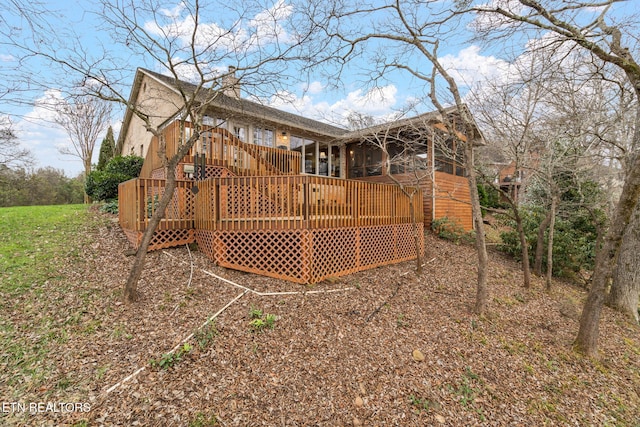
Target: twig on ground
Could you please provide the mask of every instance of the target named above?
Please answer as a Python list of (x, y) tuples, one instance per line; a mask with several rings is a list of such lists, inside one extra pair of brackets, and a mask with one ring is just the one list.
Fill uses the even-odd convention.
[(392, 299), (396, 296), (399, 291), (401, 285), (402, 284), (398, 283), (395, 290), (394, 291), (390, 297), (385, 301), (377, 308), (366, 318), (366, 322), (369, 322), (373, 316), (379, 312), (387, 303), (388, 305), (388, 301)]

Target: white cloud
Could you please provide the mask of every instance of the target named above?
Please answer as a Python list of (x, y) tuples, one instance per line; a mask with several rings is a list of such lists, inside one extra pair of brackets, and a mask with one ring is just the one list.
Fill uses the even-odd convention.
[(65, 103), (61, 91), (54, 89), (48, 89), (41, 98), (36, 99), (33, 110), (25, 115), (25, 119), (30, 122), (37, 123), (46, 123), (53, 124), (58, 110), (58, 106)]
[(462, 50), (455, 55), (446, 55), (440, 59), (442, 64), (456, 81), (458, 85), (471, 87), (479, 81), (487, 79), (498, 79), (502, 80), (504, 75), (509, 71), (509, 63), (493, 56), (484, 56), (480, 54), (480, 47), (473, 45)]
[(277, 42), (282, 42), (286, 43), (290, 41), (290, 37), (280, 23), (287, 19), (293, 11), (293, 6), (286, 4), (284, 0), (278, 0), (274, 6), (257, 14), (247, 25), (255, 30), (247, 44), (251, 46), (270, 44)]
[(175, 19), (179, 18), (183, 11), (185, 10), (186, 6), (183, 2), (179, 2), (173, 9), (161, 8), (160, 11), (161, 14), (169, 18), (173, 18)]
[(176, 38), (180, 40), (184, 49), (192, 45), (192, 36), (195, 31), (195, 47), (203, 51), (212, 52), (216, 51), (246, 53), (253, 51), (259, 47), (278, 42), (283, 43), (289, 42), (291, 38), (280, 23), (290, 16), (294, 9), (283, 0), (278, 0), (274, 6), (256, 13), (254, 17), (244, 22), (233, 22), (226, 28), (217, 23), (210, 23), (198, 22), (197, 32), (194, 14), (184, 12), (188, 9), (181, 4), (170, 10), (163, 8), (163, 14), (167, 19), (167, 24), (161, 25), (153, 20), (144, 24), (145, 31), (162, 38)]
[(398, 105), (397, 90), (396, 85), (388, 85), (383, 87), (372, 89), (366, 92), (360, 89), (348, 93), (346, 97), (333, 102), (315, 99), (313, 95), (321, 95), (321, 92), (313, 93), (309, 90), (304, 96), (299, 96), (291, 92), (280, 92), (270, 100), (269, 104), (273, 107), (318, 120), (346, 127), (348, 124), (347, 119), (352, 112), (357, 112), (383, 121), (388, 119), (395, 114), (394, 108)]
[(325, 86), (320, 82), (316, 81), (315, 81), (313, 82), (312, 82), (307, 86), (306, 91), (311, 94), (321, 94)]
[(6, 54), (0, 54), (0, 62), (10, 62), (15, 61), (16, 58), (12, 55)]
[[(23, 115), (21, 120), (15, 122), (15, 128), (16, 134), (22, 146), (30, 150), (33, 154), (37, 163), (36, 167), (50, 166), (55, 168), (64, 170), (67, 176), (74, 177), (84, 170), (81, 160), (75, 157), (61, 154), (59, 149), (63, 147), (69, 147), (70, 143), (68, 135), (65, 130), (55, 124), (56, 106), (65, 101), (60, 90), (50, 89), (35, 101), (33, 109)], [(99, 146), (104, 135), (98, 139), (93, 155), (93, 163), (97, 162), (99, 154)], [(121, 124), (119, 121), (113, 125), (114, 135), (118, 134)]]

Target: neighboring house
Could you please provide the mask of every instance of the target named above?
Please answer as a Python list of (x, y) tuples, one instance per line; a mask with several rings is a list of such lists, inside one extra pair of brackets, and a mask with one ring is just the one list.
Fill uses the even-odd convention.
[[(166, 224), (156, 247), (168, 246), (195, 239), (216, 262), (244, 270), (306, 283), (371, 267), (415, 257), (415, 249), (410, 248), (414, 234), (407, 227), (410, 209), (420, 221), (420, 230), (437, 218), (448, 217), (468, 230), (472, 228), (469, 191), (464, 169), (457, 160), (460, 151), (452, 138), (446, 138), (440, 114), (432, 113), (356, 131), (352, 131), (283, 111), (241, 98), (239, 84), (235, 82), (223, 93), (218, 94), (208, 109), (204, 125), (210, 126), (176, 172), (179, 180), (178, 197), (164, 220), (182, 224), (172, 232)], [(117, 145), (119, 153), (146, 156), (145, 164), (134, 192), (132, 182), (121, 186), (121, 223), (133, 243), (137, 243), (145, 221), (153, 209), (153, 201), (161, 192), (161, 184), (142, 181), (165, 178), (157, 153), (158, 141), (144, 128), (142, 120), (127, 110)], [(175, 117), (181, 106), (178, 88), (188, 91), (191, 85), (145, 69), (138, 69), (129, 102), (147, 112), (153, 124), (164, 129), (168, 152), (175, 145), (177, 128)], [(387, 160), (400, 158), (401, 141), (415, 137), (411, 156), (421, 160), (422, 176), (420, 198), (410, 206), (406, 198), (392, 182), (383, 166)], [(263, 260), (283, 249), (296, 252), (287, 268), (264, 264)], [(409, 185), (416, 185), (412, 168), (399, 162), (390, 169), (396, 179)], [(298, 267), (325, 251), (324, 261), (334, 265), (354, 256), (358, 259), (337, 267)], [(369, 136), (391, 131), (396, 139), (390, 137), (386, 153), (368, 143)], [(389, 250), (376, 246), (384, 240), (397, 242)], [(364, 245), (377, 254), (365, 260)], [(340, 245), (344, 247), (334, 255), (325, 253)], [(477, 131), (472, 137), (475, 144), (483, 140)], [(186, 190), (194, 185), (199, 189), (195, 196)], [(228, 261), (228, 253), (235, 250), (236, 261)], [(208, 179), (193, 183), (194, 174)], [(295, 237), (281, 237), (295, 229)], [(326, 241), (318, 246), (320, 233)], [(369, 232), (369, 242), (360, 241)], [(297, 250), (307, 242), (308, 250)], [(436, 139), (444, 141), (443, 145), (434, 143)]]
[(512, 161), (509, 163), (495, 163), (491, 165), (495, 171), (494, 184), (501, 192), (500, 199), (506, 202), (508, 197), (512, 200), (516, 200), (519, 198), (524, 176), (522, 168), (516, 168), (516, 161)]

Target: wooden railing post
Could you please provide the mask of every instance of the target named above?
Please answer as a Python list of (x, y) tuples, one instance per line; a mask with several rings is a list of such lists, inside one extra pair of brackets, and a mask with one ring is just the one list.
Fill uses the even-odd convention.
[(358, 182), (359, 183), (354, 183), (353, 202), (353, 206), (354, 224), (356, 226), (360, 226), (360, 194), (359, 196), (360, 183)]
[(304, 223), (303, 227), (308, 227), (309, 222), (309, 183), (308, 178), (305, 177), (303, 180), (303, 219)]
[(136, 231), (144, 231), (145, 227), (146, 212), (145, 208), (144, 181), (143, 179), (139, 179), (136, 186), (136, 199), (138, 202), (138, 212), (136, 224)]

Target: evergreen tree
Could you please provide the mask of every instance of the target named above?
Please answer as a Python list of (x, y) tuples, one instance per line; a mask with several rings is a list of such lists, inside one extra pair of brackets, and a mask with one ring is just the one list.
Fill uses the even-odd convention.
[(98, 163), (97, 166), (97, 170), (100, 171), (104, 170), (105, 167), (109, 160), (113, 158), (115, 154), (115, 141), (112, 128), (113, 127), (109, 126), (107, 133), (101, 144)]

